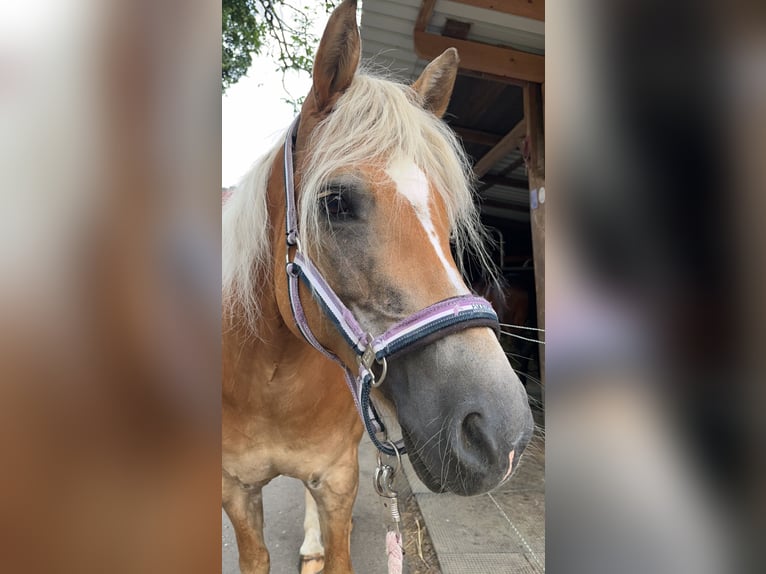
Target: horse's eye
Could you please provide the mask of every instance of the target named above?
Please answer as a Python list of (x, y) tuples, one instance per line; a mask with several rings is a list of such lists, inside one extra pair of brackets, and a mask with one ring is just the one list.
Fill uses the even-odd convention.
[(323, 195), (324, 207), (326, 212), (330, 218), (337, 219), (343, 219), (351, 217), (352, 214), (348, 200), (344, 196), (342, 189), (332, 189)]

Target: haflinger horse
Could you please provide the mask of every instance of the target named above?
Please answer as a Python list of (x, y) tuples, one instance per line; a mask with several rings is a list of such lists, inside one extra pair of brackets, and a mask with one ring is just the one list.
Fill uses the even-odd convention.
[[(263, 536), (262, 487), (279, 474), (301, 479), (306, 488), (305, 538), (300, 550), (302, 573), (344, 574), (353, 572), (350, 557), (351, 514), (358, 486), (358, 446), (365, 429), (376, 446), (388, 454), (407, 451), (418, 475), (432, 491), (472, 495), (490, 491), (509, 478), (532, 434), (533, 422), (524, 389), (506, 359), (495, 332), (497, 319), (487, 302), (471, 295), (451, 254), (451, 242), (458, 253), (468, 249), (481, 252), (482, 231), (470, 186), (470, 166), (455, 136), (442, 121), (458, 71), (458, 53), (452, 48), (430, 63), (411, 87), (357, 72), (361, 52), (355, 1), (346, 0), (332, 13), (316, 54), (311, 90), (284, 142), (257, 163), (223, 208), (223, 326), (222, 501), (235, 530), (242, 573), (268, 573), (269, 559)], [(395, 413), (404, 439), (399, 443), (388, 442), (379, 434), (382, 424), (373, 403)]]

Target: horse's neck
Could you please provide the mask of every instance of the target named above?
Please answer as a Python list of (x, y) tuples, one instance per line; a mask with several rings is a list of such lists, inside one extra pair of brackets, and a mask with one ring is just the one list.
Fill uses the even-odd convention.
[(223, 337), (223, 411), (224, 427), (241, 431), (242, 436), (259, 437), (261, 441), (274, 445), (289, 443), (295, 448), (315, 448), (317, 436), (321, 436), (323, 442), (343, 445), (358, 444), (363, 430), (351, 395), (347, 389), (340, 369), (292, 332), (281, 318), (276, 299), (262, 306), (258, 338), (243, 327), (225, 329)]
[(327, 368), (321, 356), (303, 340), (298, 338), (286, 325), (280, 314), (273, 293), (265, 293), (261, 302), (260, 315), (254, 334), (253, 329), (233, 322), (223, 326), (223, 392), (225, 398), (241, 406), (251, 402), (255, 407), (265, 402), (279, 402), (281, 397), (289, 397), (293, 403), (300, 403), (300, 397), (306, 396), (305, 390), (320, 373)]
[[(259, 294), (259, 317), (254, 328), (238, 324), (235, 320), (223, 326), (223, 387), (224, 399), (238, 405), (249, 403), (260, 409), (265, 404), (288, 402), (292, 409), (301, 409), (306, 401), (313, 401), (313, 408), (331, 392), (338, 392), (334, 380), (345, 386), (339, 369), (288, 328), (280, 312), (273, 284), (268, 284)], [(270, 220), (278, 223), (272, 226), (271, 239), (275, 261), (284, 261), (284, 182), (277, 158), (272, 169), (267, 188)], [(323, 380), (332, 382), (317, 386), (316, 381)], [(284, 272), (282, 266), (275, 266), (275, 272)], [(243, 317), (243, 312), (228, 315)]]

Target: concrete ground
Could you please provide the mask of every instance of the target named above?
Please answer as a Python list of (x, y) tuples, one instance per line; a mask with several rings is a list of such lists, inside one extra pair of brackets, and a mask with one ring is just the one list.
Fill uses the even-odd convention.
[[(403, 499), (411, 492), (416, 503), (407, 504), (409, 511), (405, 519), (410, 524), (417, 522), (424, 540), (423, 548), (436, 550), (425, 553), (426, 561), (420, 560), (414, 550), (407, 555), (405, 572), (412, 574), (507, 574), (544, 572), (545, 557), (544, 552), (544, 439), (536, 437), (524, 455), (521, 465), (512, 478), (504, 487), (492, 493), (470, 498), (431, 493), (420, 482), (405, 456), (404, 471), (397, 481), (397, 487)], [(371, 479), (376, 463), (376, 451), (366, 436), (360, 447), (360, 487), (353, 514), (352, 561), (357, 574), (387, 574), (387, 565), (384, 543), (388, 515), (373, 489)], [(303, 485), (296, 480), (280, 477), (264, 488), (265, 536), (270, 551), (273, 574), (292, 574), (298, 572), (298, 557), (303, 535)], [(236, 544), (233, 529), (223, 514), (222, 574), (237, 574), (238, 570)]]

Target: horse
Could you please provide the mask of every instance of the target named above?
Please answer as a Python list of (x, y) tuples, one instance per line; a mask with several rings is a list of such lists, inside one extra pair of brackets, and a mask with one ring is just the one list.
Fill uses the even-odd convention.
[[(223, 255), (222, 504), (235, 530), (241, 572), (261, 574), (269, 572), (269, 555), (263, 539), (262, 487), (280, 474), (296, 478), (305, 484), (306, 511), (300, 561), (302, 573), (352, 574), (350, 554), (351, 513), (358, 487), (358, 446), (365, 430), (382, 452), (408, 452), (417, 474), (432, 491), (472, 495), (488, 492), (509, 479), (534, 431), (525, 390), (507, 361), (494, 330), (498, 320), (487, 303), (471, 295), (449, 250), (482, 252), (482, 230), (470, 187), (470, 165), (454, 134), (441, 119), (446, 110), (458, 69), (457, 50), (449, 49), (429, 64), (412, 86), (358, 72), (361, 51), (355, 0), (346, 0), (333, 11), (316, 52), (311, 89), (285, 139), (255, 165), (222, 209)], [(403, 440), (387, 442), (376, 410), (385, 408), (399, 421)], [(355, 341), (348, 331), (368, 333)], [(406, 347), (395, 353), (390, 349), (400, 343)], [(418, 344), (406, 343), (415, 332)]]
[(539, 360), (538, 345), (534, 340), (538, 337), (529, 328), (536, 328), (536, 300), (533, 280), (527, 273), (505, 275), (497, 280), (485, 277), (478, 278), (471, 281), (471, 290), (484, 298), (491, 303), (496, 312), (506, 338), (504, 344), (507, 353), (516, 369), (522, 384), (527, 387), (529, 363)]

